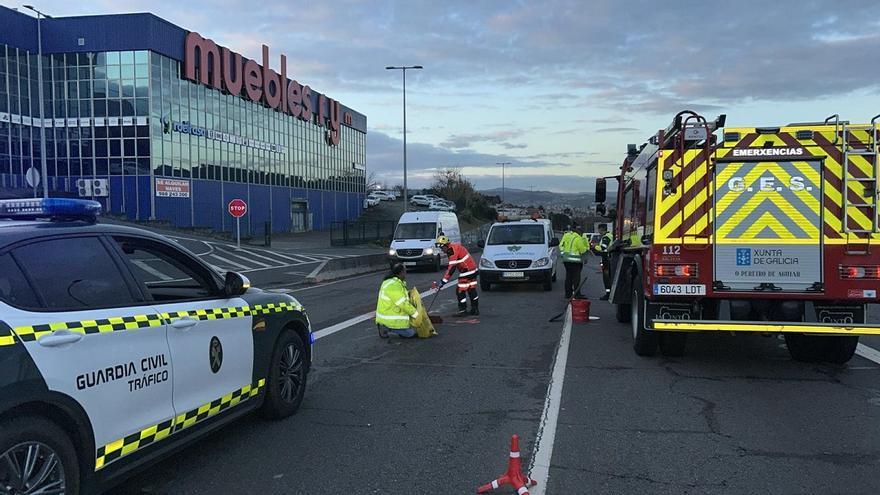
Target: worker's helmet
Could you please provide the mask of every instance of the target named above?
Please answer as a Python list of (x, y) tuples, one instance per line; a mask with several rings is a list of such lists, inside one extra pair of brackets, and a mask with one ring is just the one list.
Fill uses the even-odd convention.
[(436, 245), (442, 247), (446, 246), (450, 244), (450, 241), (448, 237), (444, 235), (440, 235), (436, 240)]

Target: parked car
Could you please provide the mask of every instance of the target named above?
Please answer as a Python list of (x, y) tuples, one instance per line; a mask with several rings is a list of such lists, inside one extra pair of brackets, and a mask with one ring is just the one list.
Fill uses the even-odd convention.
[(396, 201), (397, 199), (397, 193), (394, 191), (380, 191), (383, 193), (388, 196), (389, 200), (392, 201)]
[(424, 195), (413, 195), (410, 200), (410, 204), (414, 206), (423, 206), (427, 207), (430, 206), (431, 200), (428, 196)]
[(454, 203), (444, 200), (435, 200), (430, 202), (429, 206), (429, 210), (436, 211), (443, 211), (450, 212), (455, 210), (455, 206)]
[(378, 205), (380, 202), (380, 200), (376, 198), (371, 196), (368, 196), (364, 199), (363, 204), (363, 208), (366, 209)]
[(374, 191), (370, 193), (370, 195), (381, 201), (387, 201), (391, 200), (391, 198), (389, 194), (383, 191)]

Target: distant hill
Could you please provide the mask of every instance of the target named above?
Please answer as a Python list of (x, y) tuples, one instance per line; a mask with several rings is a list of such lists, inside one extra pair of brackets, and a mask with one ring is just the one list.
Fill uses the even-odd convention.
[[(592, 205), (594, 201), (594, 193), (562, 193), (547, 191), (532, 191), (508, 188), (505, 191), (505, 198), (506, 202), (523, 206), (534, 205), (566, 205), (581, 208), (586, 208)], [(479, 190), (482, 194), (501, 196), (502, 191), (501, 188)]]

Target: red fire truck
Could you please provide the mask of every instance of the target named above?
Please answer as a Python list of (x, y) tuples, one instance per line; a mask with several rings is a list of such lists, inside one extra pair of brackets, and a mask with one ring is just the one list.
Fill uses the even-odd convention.
[[(796, 360), (844, 363), (854, 355), (860, 335), (880, 334), (880, 325), (866, 324), (866, 304), (876, 302), (880, 283), (880, 225), (878, 217), (878, 145), (880, 114), (868, 124), (851, 124), (835, 115), (822, 122), (796, 123), (778, 127), (726, 127), (724, 114), (711, 122), (691, 110), (678, 113), (669, 127), (659, 131), (641, 146), (631, 145), (621, 168), (616, 197), (614, 241), (609, 252), (612, 285), (610, 302), (616, 304), (618, 321), (631, 323), (635, 353), (647, 357), (659, 350), (666, 355), (683, 355), (688, 335), (695, 332), (753, 332), (783, 335), (791, 356)], [(605, 203), (605, 179), (597, 179), (597, 203)]]

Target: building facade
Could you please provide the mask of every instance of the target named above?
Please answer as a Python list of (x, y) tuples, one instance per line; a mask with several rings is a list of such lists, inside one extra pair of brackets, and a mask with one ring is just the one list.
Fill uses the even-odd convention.
[(55, 18), (41, 20), (44, 114), (40, 120), (38, 89), (37, 19), (0, 6), (0, 140), (0, 185), (7, 195), (42, 195), (41, 188), (29, 185), (25, 177), (41, 170), (41, 132), (46, 134), (47, 179), (50, 195), (83, 196), (101, 201), (109, 212), (141, 220), (166, 220), (175, 225), (231, 230), (235, 221), (227, 212), (227, 203), (236, 197), (248, 202), (248, 214), (242, 218), (242, 231), (260, 236), (268, 224), (275, 233), (327, 228), (331, 222), (358, 218), (365, 193), (366, 117), (288, 76), (286, 56), (280, 55), (280, 73), (272, 70), (268, 47), (264, 47), (262, 65), (148, 13)]

